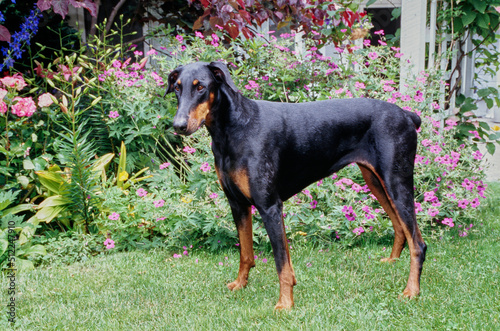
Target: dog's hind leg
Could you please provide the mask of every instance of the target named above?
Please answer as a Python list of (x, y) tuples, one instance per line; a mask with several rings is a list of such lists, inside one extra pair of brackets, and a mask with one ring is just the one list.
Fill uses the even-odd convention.
[(252, 215), (250, 206), (242, 206), (234, 204), (231, 204), (232, 211), (238, 233), (240, 244), (240, 263), (238, 275), (236, 280), (228, 284), (227, 287), (231, 290), (237, 290), (246, 286), (248, 282), (248, 277), (250, 269), (255, 266), (253, 244)]
[[(371, 165), (358, 163), (367, 184), (379, 201), (384, 209), (388, 214), (393, 224), (395, 232), (395, 239), (393, 249), (389, 261), (399, 257), (406, 239), (410, 252), (410, 272), (408, 282), (403, 294), (405, 297), (413, 297), (419, 294), (420, 290), (420, 278), (427, 248), (424, 242), (416, 221), (416, 217), (414, 209), (414, 202), (413, 183), (412, 176), (401, 174), (393, 168), (390, 173), (384, 174), (379, 174)], [(408, 170), (413, 171), (413, 167), (409, 165)]]
[(399, 258), (406, 241), (405, 235), (400, 220), (393, 207), (387, 195), (386, 190), (378, 177), (372, 167), (358, 163), (360, 169), (364, 179), (370, 190), (375, 196), (390, 218), (392, 222), (395, 234), (395, 237), (392, 250), (389, 258), (385, 258), (380, 261), (384, 262), (393, 262), (394, 260)]

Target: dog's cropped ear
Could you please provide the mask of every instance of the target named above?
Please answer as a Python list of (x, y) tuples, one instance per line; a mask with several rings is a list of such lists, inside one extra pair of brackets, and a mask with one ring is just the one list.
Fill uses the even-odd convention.
[(182, 67), (179, 67), (177, 68), (169, 74), (168, 79), (168, 84), (164, 97), (169, 93), (173, 92), (174, 88), (174, 86), (173, 86), (179, 75)]
[(238, 92), (239, 90), (232, 79), (228, 69), (226, 65), (224, 63), (220, 62), (211, 62), (208, 66), (217, 81), (227, 84), (234, 92)]

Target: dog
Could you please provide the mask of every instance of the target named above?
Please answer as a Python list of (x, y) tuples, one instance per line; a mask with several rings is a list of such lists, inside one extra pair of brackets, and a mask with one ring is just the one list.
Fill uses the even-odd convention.
[(211, 136), (217, 176), (228, 200), (237, 229), (240, 243), (240, 262), (237, 279), (226, 286), (232, 291), (246, 287), (250, 269), (255, 266), (253, 247), (251, 205), (255, 206), (260, 214), (270, 239), (280, 284), (280, 294), (275, 309), (284, 309), (293, 307), (293, 286), (297, 283), (289, 253), (283, 217), (283, 202), (312, 183), (332, 174), (351, 163), (357, 163), (369, 188), (391, 219), (395, 234), (391, 256), (382, 260), (389, 262), (398, 259), (406, 241), (410, 251), (410, 273), (403, 295), (410, 298), (419, 294), (421, 273), (427, 247), (418, 228), (414, 206), (413, 170), (417, 144), (417, 130), (421, 123), (419, 116), (388, 102), (366, 98), (333, 100), (299, 103), (283, 103), (247, 99), (241, 94), (232, 79), (226, 65), (221, 62), (200, 62), (178, 67), (169, 74), (166, 94), (174, 91), (179, 105), (172, 126), (178, 134), (190, 135), (204, 124)]

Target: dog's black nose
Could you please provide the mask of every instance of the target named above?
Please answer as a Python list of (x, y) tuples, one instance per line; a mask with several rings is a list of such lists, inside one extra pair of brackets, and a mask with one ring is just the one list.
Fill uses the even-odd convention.
[(174, 121), (173, 126), (175, 130), (177, 133), (184, 134), (187, 130), (187, 121)]

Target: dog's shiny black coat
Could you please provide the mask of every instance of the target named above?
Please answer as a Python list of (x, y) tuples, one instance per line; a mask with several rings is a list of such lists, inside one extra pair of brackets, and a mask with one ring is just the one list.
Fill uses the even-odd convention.
[(178, 100), (178, 110), (173, 124), (178, 133), (190, 134), (205, 124), (212, 138), (212, 148), (218, 177), (231, 206), (242, 246), (238, 280), (228, 285), (232, 290), (246, 285), (249, 270), (254, 264), (251, 243), (251, 223), (250, 206), (254, 204), (259, 211), (270, 238), (280, 281), (280, 298), (276, 308), (286, 308), (293, 305), (292, 288), (296, 282), (288, 250), (288, 246), (284, 230), (282, 203), (312, 183), (332, 174), (351, 163), (358, 164), (369, 187), (391, 218), (395, 231), (395, 243), (389, 261), (398, 258), (406, 240), (411, 251), (411, 268), (408, 284), (403, 294), (410, 297), (418, 295), (421, 270), (425, 257), (426, 247), (417, 225), (414, 209), (413, 169), (417, 143), (417, 130), (421, 122), (416, 114), (406, 111), (393, 104), (368, 98), (321, 101), (294, 104), (251, 100), (240, 94), (225, 65), (219, 62), (206, 63), (200, 62), (176, 68), (169, 76), (167, 92), (175, 92)]

